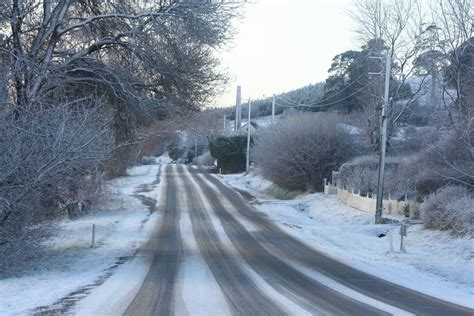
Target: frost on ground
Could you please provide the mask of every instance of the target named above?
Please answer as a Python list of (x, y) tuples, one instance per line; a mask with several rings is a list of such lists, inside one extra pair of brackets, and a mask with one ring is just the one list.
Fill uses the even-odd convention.
[[(302, 195), (293, 200), (286, 201), (270, 199), (261, 192), (272, 184), (258, 175), (251, 174), (246, 176), (241, 174), (220, 176), (226, 183), (240, 190), (245, 190), (259, 200), (253, 203), (257, 209), (265, 214), (287, 232), (322, 252), (357, 269), (367, 272), (394, 283), (455, 303), (474, 308), (474, 238), (459, 238), (452, 235), (447, 231), (438, 231), (427, 229), (420, 223), (412, 223), (408, 228), (408, 235), (405, 239), (406, 253), (400, 252), (399, 224), (374, 225), (374, 214), (368, 213), (349, 207), (338, 201), (335, 196), (320, 194)], [(393, 242), (393, 251), (390, 250), (390, 238)]]
[(272, 182), (265, 179), (260, 175), (254, 172), (247, 175), (241, 174), (219, 175), (219, 177), (227, 183), (227, 184), (241, 192), (246, 192), (260, 200), (268, 199), (268, 196), (263, 192), (272, 186)]
[[(158, 191), (157, 187), (159, 180), (157, 176), (160, 169), (160, 164), (134, 167), (129, 170), (129, 176), (118, 178), (107, 183), (108, 192), (103, 201), (99, 203), (94, 212), (78, 219), (70, 220), (62, 220), (59, 224), (56, 236), (45, 243), (49, 254), (41, 266), (46, 267), (39, 271), (35, 271), (21, 277), (0, 280), (0, 315), (30, 314), (36, 312), (56, 313), (60, 314), (65, 312), (79, 300), (84, 297), (96, 286), (102, 283), (123, 263), (133, 256), (136, 250), (148, 237), (151, 232), (151, 224), (159, 214), (150, 212), (153, 200), (157, 199)], [(92, 224), (96, 224), (96, 235), (95, 248), (91, 249)]]

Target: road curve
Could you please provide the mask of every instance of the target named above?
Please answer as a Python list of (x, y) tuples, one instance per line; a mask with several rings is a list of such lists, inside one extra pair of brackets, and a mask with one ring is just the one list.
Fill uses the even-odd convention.
[[(200, 197), (193, 186), (189, 181), (185, 181), (185, 186), (190, 207), (191, 219), (193, 232), (205, 260), (222, 290), (229, 304), (229, 306), (234, 314), (267, 315), (284, 315), (285, 311), (260, 290), (252, 279), (246, 275), (233, 256), (229, 251), (222, 243), (213, 225), (210, 217), (208, 213), (205, 209)], [(178, 174), (184, 176), (184, 166), (178, 166)]]
[(263, 276), (268, 283), (279, 291), (283, 291), (289, 298), (311, 311), (318, 311), (318, 314), (325, 313), (335, 315), (380, 315), (384, 314), (382, 311), (363, 304), (341, 294), (323, 285), (308, 277), (271, 253), (256, 240), (252, 235), (222, 204), (216, 192), (201, 178), (196, 174), (196, 170), (192, 170), (193, 178), (198, 182), (212, 206), (214, 211), (222, 222), (227, 234), (239, 252), (253, 269)]
[(194, 173), (199, 173), (218, 188), (221, 193), (228, 199), (241, 215), (259, 227), (256, 238), (276, 255), (285, 257), (299, 262), (310, 268), (322, 273), (343, 284), (359, 292), (391, 305), (418, 315), (474, 315), (474, 310), (437, 299), (419, 292), (394, 284), (346, 265), (324, 255), (291, 236), (276, 226), (245, 201), (240, 194), (225, 185), (215, 177), (209, 174), (206, 170), (201, 168), (199, 171), (193, 170)]
[[(170, 165), (165, 168), (164, 176), (165, 184), (160, 206), (163, 210), (163, 217), (157, 226), (157, 230), (144, 249), (151, 261), (150, 269), (142, 286), (126, 310), (125, 315), (166, 315), (183, 314), (214, 315), (219, 314), (246, 315), (290, 315), (299, 314), (336, 315), (376, 315), (399, 314), (440, 315), (474, 315), (472, 310), (433, 298), (423, 294), (388, 282), (345, 265), (318, 252), (284, 232), (246, 202), (240, 194), (225, 185), (204, 169), (189, 168), (181, 165)], [(196, 290), (215, 294), (195, 293), (199, 300), (212, 301), (212, 304), (195, 300), (188, 284), (196, 284)], [(330, 283), (323, 282), (314, 275), (321, 275), (330, 279)], [(191, 266), (192, 274), (185, 268)], [(333, 282), (342, 286), (332, 286)], [(219, 312), (211, 306), (218, 307)], [(344, 292), (341, 288), (350, 289)]]

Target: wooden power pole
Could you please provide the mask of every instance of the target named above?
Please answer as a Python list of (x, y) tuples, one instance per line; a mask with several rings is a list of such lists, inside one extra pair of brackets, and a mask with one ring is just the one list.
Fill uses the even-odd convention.
[(378, 174), (377, 189), (376, 202), (376, 206), (375, 223), (379, 225), (382, 221), (383, 199), (384, 176), (385, 166), (386, 147), (387, 137), (387, 114), (389, 102), (389, 94), (391, 71), (391, 66), (392, 60), (391, 56), (387, 55), (385, 65), (385, 81), (384, 96), (381, 114), (381, 128), (379, 146), (379, 155)]

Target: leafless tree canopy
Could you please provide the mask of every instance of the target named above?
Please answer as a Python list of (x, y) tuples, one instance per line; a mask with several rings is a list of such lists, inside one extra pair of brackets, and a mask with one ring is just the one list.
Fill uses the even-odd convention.
[(156, 141), (148, 141), (149, 135), (163, 134), (161, 129), (170, 129), (169, 122), (158, 127), (155, 121), (165, 118), (175, 111), (200, 109), (212, 98), (226, 79), (226, 75), (217, 70), (218, 60), (214, 57), (213, 50), (225, 44), (232, 34), (231, 19), (237, 15), (239, 3), (223, 1), (192, 1), (162, 0), (158, 1), (116, 0), (4, 0), (0, 4), (0, 248), (33, 234), (25, 232), (29, 224), (45, 219), (48, 213), (71, 201), (88, 198), (83, 189), (88, 185), (94, 187), (107, 166), (120, 166), (122, 171), (142, 150), (153, 151), (150, 147), (159, 145)]
[[(466, 177), (473, 180), (472, 167), (474, 160), (473, 112), (474, 106), (474, 27), (473, 3), (469, 0), (437, 0), (428, 4), (419, 1), (407, 0), (386, 1), (382, 0), (358, 0), (352, 16), (358, 25), (358, 32), (363, 42), (379, 39), (385, 44), (385, 54), (395, 57), (393, 76), (404, 82), (409, 82), (413, 93), (410, 97), (392, 102), (388, 110), (389, 128), (389, 138), (396, 134), (397, 126), (409, 112), (417, 111), (428, 119), (437, 114), (437, 122), (429, 121), (443, 134), (441, 143), (451, 143), (464, 144), (464, 148), (457, 151), (471, 154), (456, 162), (444, 159), (448, 167), (465, 181)], [(378, 128), (379, 109), (382, 102), (378, 101), (378, 106), (371, 106), (370, 101), (365, 111), (368, 122), (368, 135), (372, 136)], [(434, 148), (432, 142), (425, 145), (440, 157), (446, 157), (443, 148)], [(454, 164), (464, 165), (462, 173)], [(391, 91), (391, 95), (396, 99), (398, 91)], [(417, 107), (424, 99), (423, 106)]]
[(139, 113), (159, 105), (176, 105), (199, 108), (211, 97), (217, 84), (226, 78), (215, 72), (216, 61), (212, 54), (212, 48), (222, 45), (230, 36), (230, 19), (235, 13), (235, 6), (220, 2), (194, 1), (31, 1), (6, 1), (0, 17), (0, 30), (3, 34), (2, 53), (3, 61), (10, 65), (11, 103), (22, 104), (44, 102), (62, 95), (94, 93), (108, 96), (117, 111)]

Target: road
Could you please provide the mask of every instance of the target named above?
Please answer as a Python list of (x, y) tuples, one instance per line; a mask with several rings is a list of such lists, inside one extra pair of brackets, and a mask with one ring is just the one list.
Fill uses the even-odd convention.
[(141, 288), (126, 310), (126, 315), (326, 315), (474, 315), (473, 310), (458, 306), (388, 282), (350, 267), (326, 256), (284, 232), (246, 202), (241, 195), (204, 170), (180, 165), (167, 165), (164, 174), (164, 193), (158, 207), (164, 214), (153, 236), (143, 250), (150, 257), (151, 267)]

